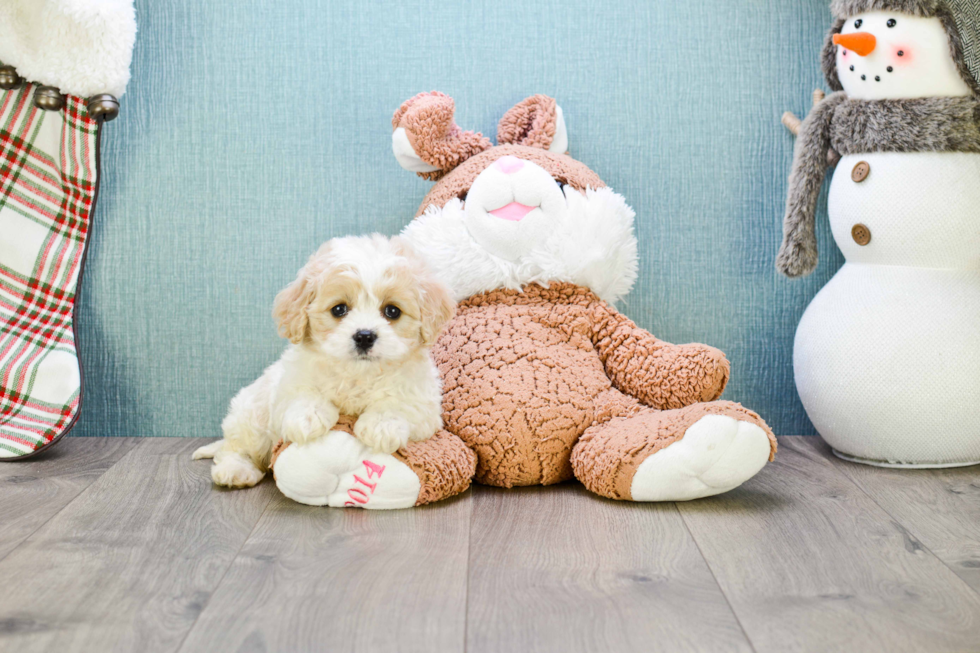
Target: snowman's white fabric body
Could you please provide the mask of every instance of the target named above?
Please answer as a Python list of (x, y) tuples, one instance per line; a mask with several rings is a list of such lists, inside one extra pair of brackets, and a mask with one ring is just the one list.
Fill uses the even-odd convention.
[[(842, 157), (830, 189), (829, 209), (832, 232), (847, 262), (810, 304), (797, 330), (794, 351), (794, 371), (800, 397), (817, 431), (839, 452), (852, 457), (889, 463), (937, 465), (980, 462), (980, 155), (959, 153), (880, 153)], [(863, 247), (852, 238), (852, 228), (860, 223), (870, 229), (871, 241)], [(872, 172), (859, 184), (850, 177), (854, 167), (864, 161)]]
[[(828, 206), (833, 236), (847, 262), (811, 303), (800, 323), (795, 340), (794, 369), (801, 400), (817, 430), (840, 456), (874, 464), (923, 467), (980, 464), (980, 130), (974, 79), (960, 73), (970, 68), (957, 58), (956, 42), (935, 3), (927, 2), (918, 16), (884, 10), (839, 16), (833, 71), (843, 91), (824, 101), (834, 104), (804, 125), (810, 144), (822, 140), (812, 135), (825, 127), (828, 142), (842, 155), (832, 181)], [(812, 237), (813, 180), (804, 180), (806, 143), (799, 144), (779, 268), (791, 277), (807, 273), (817, 261), (808, 262), (806, 235)], [(800, 208), (810, 207), (810, 234), (799, 231)], [(837, 1), (835, 8), (858, 6), (862, 3)], [(799, 189), (808, 183), (805, 203), (800, 201)], [(931, 111), (937, 114), (919, 122), (917, 116)]]

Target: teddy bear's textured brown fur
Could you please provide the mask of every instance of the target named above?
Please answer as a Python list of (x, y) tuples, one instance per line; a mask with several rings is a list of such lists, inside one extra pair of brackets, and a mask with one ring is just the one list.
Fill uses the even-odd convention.
[(629, 486), (636, 468), (645, 458), (682, 437), (685, 429), (706, 414), (737, 414), (762, 426), (759, 416), (731, 402), (708, 403), (720, 397), (730, 374), (728, 362), (719, 350), (703, 345), (673, 345), (658, 340), (584, 288), (568, 284), (552, 284), (548, 289), (533, 283), (521, 292), (503, 289), (465, 299), (433, 350), (444, 380), (444, 417), (447, 427), (477, 453), (476, 481), (503, 487), (558, 483), (576, 477), (594, 492), (616, 499), (630, 499)]

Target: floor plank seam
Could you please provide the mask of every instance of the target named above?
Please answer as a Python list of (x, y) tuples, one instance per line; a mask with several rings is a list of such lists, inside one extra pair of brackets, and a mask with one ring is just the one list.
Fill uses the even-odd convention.
[(737, 612), (730, 599), (719, 582), (714, 570), (704, 553), (701, 546), (676, 502), (673, 502), (672, 505), (679, 516), (686, 530), (694, 543), (719, 591), (724, 598), (744, 637), (751, 650), (755, 653), (758, 653), (754, 643), (748, 634)]
[(128, 451), (115, 462), (93, 478), (91, 482), (84, 487), (67, 502), (44, 521), (23, 538), (20, 542), (4, 555), (0, 556), (0, 563), (16, 551), (17, 551), (38, 532), (70, 506), (71, 506), (88, 491), (111, 470), (117, 465), (130, 456), (142, 446), (143, 442), (138, 442)]
[(463, 653), (468, 651), (469, 615), (471, 579), (471, 574), (472, 568), (471, 564), (473, 533), (474, 524), (473, 515), (473, 509), (476, 496), (477, 488), (475, 484), (471, 484), (469, 491), (470, 495), (469, 526), (467, 530), (466, 583), (466, 589), (464, 611), (464, 621), (462, 649)]
[(980, 589), (975, 588), (967, 582), (940, 556), (927, 546), (920, 536), (883, 506), (864, 488), (860, 482), (854, 479), (848, 474), (837, 467), (834, 461), (829, 459), (814, 445), (808, 443), (811, 449), (819, 455), (842, 477), (852, 484), (876, 506), (896, 524), (900, 526), (908, 533), (915, 537), (917, 546), (937, 560), (952, 573), (955, 578), (972, 592), (980, 597)]
[(270, 493), (269, 499), (261, 512), (256, 519), (247, 536), (243, 539), (241, 544), (235, 554), (231, 557), (229, 562), (222, 574), (211, 590), (210, 594), (178, 645), (174, 650), (175, 653), (180, 653), (184, 646), (188, 638), (193, 631), (210, 604), (213, 598), (225, 580), (229, 572), (254, 533), (258, 525), (272, 504), (275, 497), (275, 493)]

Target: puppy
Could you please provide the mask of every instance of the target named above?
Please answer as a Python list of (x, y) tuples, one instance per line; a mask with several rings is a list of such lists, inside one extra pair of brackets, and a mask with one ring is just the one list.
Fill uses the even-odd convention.
[(275, 298), (273, 313), (281, 334), (292, 343), (277, 362), (233, 398), (222, 426), (224, 439), (196, 450), (193, 458), (215, 458), (211, 476), (216, 484), (229, 487), (252, 487), (267, 473), (272, 451), (280, 438), (301, 445), (329, 433), (341, 414), (358, 417), (353, 432), (365, 445), (390, 454), (411, 441), (425, 441), (441, 428), (441, 381), (429, 350), (444, 325), (453, 315), (456, 307), (448, 288), (438, 281), (404, 239), (370, 235), (329, 240), (312, 256), (293, 282)]

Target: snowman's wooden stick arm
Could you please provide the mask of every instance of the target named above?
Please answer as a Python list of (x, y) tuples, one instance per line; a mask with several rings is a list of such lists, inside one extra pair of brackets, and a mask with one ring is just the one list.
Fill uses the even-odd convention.
[(802, 124), (802, 120), (793, 113), (791, 112), (785, 112), (782, 117), (781, 122), (794, 136), (798, 136), (800, 128)]
[[(795, 136), (799, 136), (799, 131), (803, 121), (797, 117), (794, 113), (787, 111), (782, 115), (782, 124)], [(816, 108), (826, 97), (825, 91), (819, 89), (815, 89), (812, 95), (812, 108)]]
[[(799, 131), (802, 125), (803, 121), (792, 112), (787, 111), (783, 115), (781, 119), (782, 124), (795, 136), (799, 136)], [(828, 148), (827, 157), (828, 166), (832, 167), (836, 166), (840, 159), (840, 155), (832, 148)], [(814, 108), (825, 99), (826, 95), (821, 89), (816, 89), (813, 93), (813, 106)]]
[(798, 133), (783, 225), (784, 239), (776, 261), (777, 269), (786, 276), (793, 277), (805, 276), (815, 269), (818, 259), (815, 231), (815, 216), (817, 199), (826, 174), (830, 144), (830, 126), (835, 108), (847, 97), (842, 93), (836, 93), (817, 103), (806, 118), (797, 128)]

